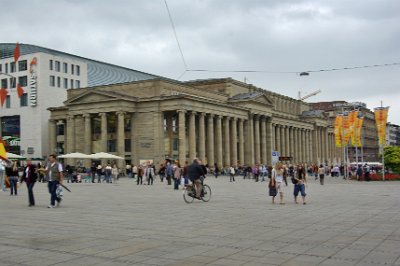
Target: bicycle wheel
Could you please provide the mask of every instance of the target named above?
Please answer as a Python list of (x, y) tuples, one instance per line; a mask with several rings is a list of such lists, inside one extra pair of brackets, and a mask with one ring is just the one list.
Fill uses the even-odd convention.
[(202, 195), (202, 199), (204, 202), (208, 202), (211, 198), (211, 189), (208, 185), (204, 184), (203, 187)]
[(194, 193), (196, 193), (192, 190), (194, 189), (185, 189), (183, 192), (183, 198), (186, 203), (188, 203), (188, 204), (193, 202), (194, 200)]

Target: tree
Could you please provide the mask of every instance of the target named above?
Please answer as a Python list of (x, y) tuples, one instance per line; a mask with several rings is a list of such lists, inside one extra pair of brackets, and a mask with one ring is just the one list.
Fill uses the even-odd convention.
[(385, 167), (392, 169), (394, 172), (399, 173), (400, 171), (400, 147), (398, 146), (389, 146), (384, 148), (384, 155)]

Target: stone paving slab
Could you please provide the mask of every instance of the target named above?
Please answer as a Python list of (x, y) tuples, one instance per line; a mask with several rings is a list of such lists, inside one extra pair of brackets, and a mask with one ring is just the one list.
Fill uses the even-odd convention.
[(34, 188), (37, 207), (28, 207), (27, 193), (25, 184), (20, 185), (19, 196), (9, 196), (8, 192), (0, 192), (0, 265), (177, 265), (325, 265), (400, 265), (400, 182), (358, 182), (328, 177), (324, 186), (311, 178), (307, 190), (307, 205), (294, 204), (292, 195), (293, 185), (289, 183), (285, 197), (285, 205), (271, 204), (271, 198), (267, 196), (267, 183), (237, 178), (235, 182), (229, 182), (228, 177), (207, 177), (206, 182), (212, 187), (212, 200), (207, 203), (196, 201), (192, 204), (184, 203), (181, 190), (177, 191), (158, 180), (151, 186), (145, 185), (137, 186), (133, 179), (122, 178), (117, 184), (95, 183), (67, 184), (73, 193), (64, 192), (64, 199), (60, 208), (48, 209), (49, 197), (46, 184), (37, 183)]

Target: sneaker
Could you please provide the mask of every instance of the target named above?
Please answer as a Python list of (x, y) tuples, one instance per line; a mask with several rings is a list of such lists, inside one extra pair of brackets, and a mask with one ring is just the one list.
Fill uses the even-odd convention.
[(61, 198), (57, 201), (56, 206), (59, 207), (62, 200)]
[(53, 205), (48, 205), (48, 208), (55, 208), (55, 206)]

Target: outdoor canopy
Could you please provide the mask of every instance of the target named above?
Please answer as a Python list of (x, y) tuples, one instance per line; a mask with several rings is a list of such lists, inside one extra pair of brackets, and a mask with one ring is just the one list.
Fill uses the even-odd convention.
[(65, 154), (57, 157), (60, 158), (67, 158), (84, 159), (89, 159), (93, 158), (89, 155), (77, 152), (73, 153)]
[(98, 152), (100, 153), (95, 153), (90, 155), (90, 158), (95, 159), (111, 159), (124, 160), (124, 158), (122, 157), (117, 156), (112, 154), (103, 152)]

